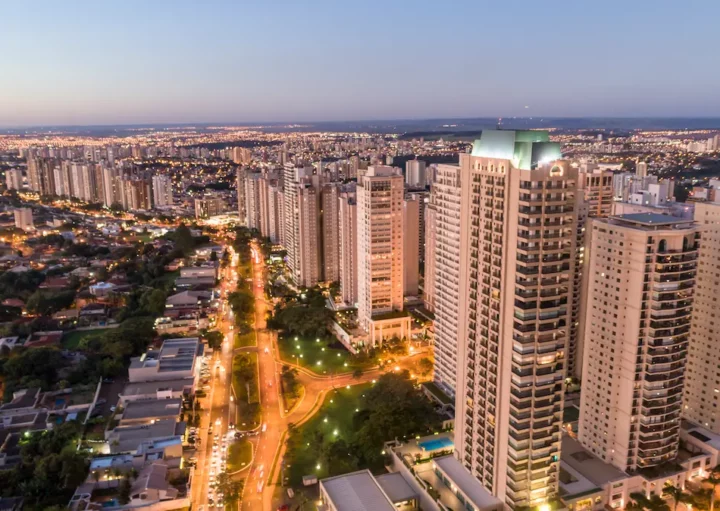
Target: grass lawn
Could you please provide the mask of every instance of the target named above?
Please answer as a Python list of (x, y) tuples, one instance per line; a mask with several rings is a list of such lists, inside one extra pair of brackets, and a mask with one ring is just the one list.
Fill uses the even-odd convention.
[(83, 339), (103, 334), (106, 332), (111, 331), (111, 329), (94, 329), (90, 330), (77, 330), (64, 333), (61, 342), (61, 344), (64, 349), (73, 350), (77, 349), (80, 343)]
[(254, 330), (246, 334), (236, 334), (235, 337), (234, 348), (251, 347), (257, 346), (256, 334)]
[(296, 342), (294, 337), (279, 338), (278, 343), (281, 359), (307, 368), (318, 374), (324, 374), (350, 372), (358, 368), (365, 369), (373, 365), (372, 361), (362, 361), (355, 358), (344, 348), (331, 348), (330, 345), (337, 342), (335, 339), (328, 339), (320, 338), (319, 342), (315, 339), (303, 339), (299, 338)]
[(328, 476), (327, 467), (317, 468), (319, 457), (322, 447), (340, 439), (349, 441), (353, 433), (353, 417), (360, 404), (363, 393), (368, 390), (371, 383), (338, 389), (328, 393), (321, 408), (308, 422), (297, 428), (292, 435), (292, 441), (286, 455), (286, 464), (289, 468), (286, 473), (289, 478), (290, 485), (296, 487), (302, 487), (302, 476), (314, 474), (320, 479)]
[(243, 438), (243, 440), (230, 444), (228, 449), (227, 468), (227, 472), (233, 472), (244, 468), (252, 460), (252, 445), (249, 440)]

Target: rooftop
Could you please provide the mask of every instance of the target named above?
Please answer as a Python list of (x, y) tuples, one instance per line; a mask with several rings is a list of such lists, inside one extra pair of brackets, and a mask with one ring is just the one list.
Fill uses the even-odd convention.
[(619, 221), (623, 223), (634, 224), (645, 227), (655, 227), (679, 225), (685, 227), (693, 223), (693, 219), (687, 219), (656, 213), (633, 213), (631, 214), (620, 215), (610, 217), (611, 219)]
[(171, 390), (174, 392), (179, 392), (193, 385), (194, 380), (190, 378), (185, 379), (167, 380), (160, 381), (146, 382), (128, 383), (125, 387), (120, 396), (126, 398), (141, 395), (153, 394), (159, 391)]
[(579, 442), (568, 435), (563, 435), (561, 447), (561, 461), (575, 471), (595, 485), (599, 487), (609, 482), (626, 478), (627, 474), (621, 470), (609, 464), (604, 462), (584, 448)]
[(547, 131), (535, 130), (483, 130), (480, 139), (475, 140), (471, 155), (473, 156), (506, 160), (510, 160), (515, 168), (526, 170), (533, 169), (544, 163), (556, 160), (561, 158), (560, 144), (549, 141), (549, 135)]
[(453, 455), (447, 455), (433, 460), (436, 466), (440, 468), (460, 491), (480, 509), (494, 508), (498, 509), (502, 507), (502, 502), (486, 490), (480, 481), (473, 476)]
[(171, 417), (179, 415), (181, 411), (182, 399), (164, 399), (142, 400), (129, 402), (122, 415), (122, 420), (136, 420)]
[(417, 499), (419, 496), (407, 482), (399, 472), (380, 475), (376, 477), (376, 480), (390, 500), (391, 502), (395, 504), (408, 501), (412, 499)]
[(130, 369), (139, 369), (145, 367), (158, 367), (157, 372), (185, 371), (189, 371), (193, 369), (195, 358), (198, 352), (200, 344), (198, 337), (190, 338), (169, 339), (165, 341), (159, 351), (154, 350), (150, 350), (143, 356), (132, 359)]
[(396, 511), (393, 505), (369, 470), (364, 470), (348, 474), (324, 479), (320, 483), (325, 489), (328, 496), (338, 511)]

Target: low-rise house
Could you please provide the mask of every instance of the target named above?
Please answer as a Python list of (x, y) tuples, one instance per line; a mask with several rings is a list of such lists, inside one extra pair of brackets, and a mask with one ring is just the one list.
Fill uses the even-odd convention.
[(212, 299), (212, 293), (208, 291), (184, 291), (168, 297), (166, 300), (166, 309), (177, 308), (200, 308), (209, 306)]
[(151, 424), (137, 424), (126, 426), (118, 426), (113, 429), (107, 431), (105, 436), (111, 453), (124, 453), (135, 452), (144, 442), (167, 440), (184, 434), (186, 425), (185, 422), (178, 422), (174, 419), (166, 419), (164, 420), (159, 420)]
[(92, 285), (89, 288), (91, 294), (99, 298), (104, 297), (114, 291), (117, 286), (110, 282), (99, 282)]
[(194, 378), (196, 374), (196, 358), (202, 354), (202, 344), (197, 337), (190, 338), (170, 339), (164, 341), (160, 350), (149, 350), (143, 356), (132, 359), (129, 370), (129, 382), (140, 382)]
[(182, 410), (182, 399), (155, 399), (153, 400), (140, 400), (128, 402), (124, 410), (115, 417), (119, 420), (119, 426), (146, 425), (153, 424), (159, 421), (168, 420), (176, 420), (179, 416)]
[(186, 379), (168, 380), (145, 382), (128, 383), (119, 395), (121, 405), (123, 406), (132, 401), (178, 399), (193, 393), (195, 380), (191, 378)]

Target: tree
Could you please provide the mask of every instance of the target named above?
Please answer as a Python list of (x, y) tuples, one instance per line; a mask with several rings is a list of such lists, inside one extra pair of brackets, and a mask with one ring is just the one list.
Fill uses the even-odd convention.
[(651, 511), (669, 511), (669, 507), (663, 498), (654, 493), (649, 499), (643, 492), (635, 492), (630, 494), (631, 502), (627, 507), (634, 511), (642, 511), (646, 510)]
[(353, 378), (358, 379), (362, 376), (363, 372), (364, 371), (360, 368), (356, 368), (353, 372), (352, 374)]
[(209, 347), (214, 350), (220, 349), (222, 345), (223, 340), (223, 336), (221, 332), (217, 331), (211, 331), (206, 333), (204, 337), (206, 338)]
[(151, 315), (158, 316), (162, 315), (165, 310), (165, 304), (167, 297), (166, 293), (160, 289), (154, 289), (144, 292), (140, 299), (140, 307), (146, 312)]
[(186, 225), (181, 223), (178, 227), (172, 234), (172, 238), (175, 243), (175, 247), (182, 251), (183, 255), (187, 256), (191, 254), (195, 247), (195, 241), (190, 230)]
[(714, 511), (715, 493), (718, 485), (720, 485), (720, 465), (716, 465), (710, 472), (707, 478), (703, 482), (710, 484), (712, 489), (709, 508), (710, 511)]
[(281, 382), (283, 386), (284, 391), (291, 395), (293, 397), (297, 397), (299, 393), (299, 383), (297, 379), (298, 370), (285, 365), (282, 368), (281, 378)]
[(130, 482), (129, 477), (126, 476), (122, 481), (119, 487), (118, 494), (118, 500), (120, 504), (124, 505), (129, 503), (131, 494), (132, 487)]
[(430, 373), (433, 369), (433, 362), (428, 358), (424, 357), (419, 360), (418, 365), (418, 373), (423, 376), (425, 376)]
[(663, 489), (663, 494), (671, 497), (674, 502), (673, 511), (677, 511), (677, 508), (680, 503), (689, 503), (691, 498), (690, 494), (686, 492), (681, 488), (675, 486), (671, 484), (667, 484)]

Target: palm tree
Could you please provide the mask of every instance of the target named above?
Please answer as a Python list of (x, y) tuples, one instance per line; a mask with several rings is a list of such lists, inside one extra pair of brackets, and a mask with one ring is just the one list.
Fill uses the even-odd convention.
[(720, 485), (720, 465), (716, 465), (710, 472), (707, 478), (704, 479), (703, 482), (710, 484), (712, 488), (712, 492), (710, 498), (710, 502), (709, 511), (714, 511), (715, 492), (718, 485)]
[(691, 500), (692, 504), (696, 509), (705, 511), (710, 509), (713, 490), (709, 488), (703, 488), (701, 487), (691, 492)]
[(674, 502), (673, 511), (677, 511), (677, 508), (680, 503), (689, 503), (691, 499), (691, 495), (682, 489), (671, 484), (667, 484), (663, 489), (663, 493), (671, 497)]
[(627, 507), (632, 510), (637, 511), (641, 511), (645, 510), (652, 511), (669, 511), (669, 507), (664, 499), (655, 493), (651, 497), (647, 497), (643, 492), (635, 492), (630, 494), (631, 502)]

